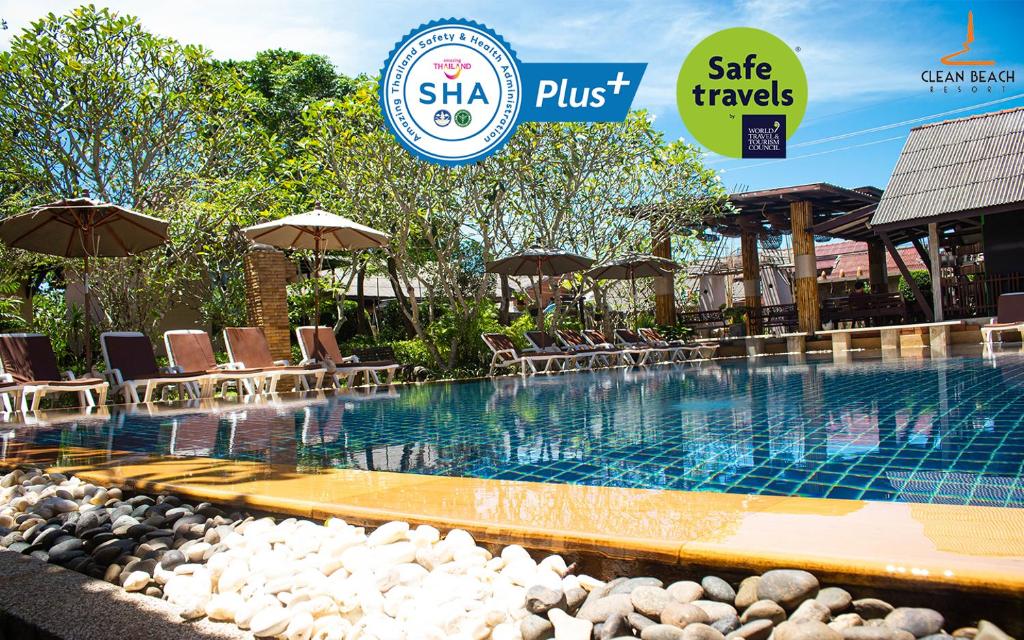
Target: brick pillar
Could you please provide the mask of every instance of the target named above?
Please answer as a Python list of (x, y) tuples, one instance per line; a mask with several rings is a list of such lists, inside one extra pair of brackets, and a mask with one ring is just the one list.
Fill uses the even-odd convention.
[(295, 274), (295, 267), (284, 255), (281, 251), (269, 246), (256, 244), (246, 254), (244, 260), (248, 320), (251, 326), (257, 326), (262, 328), (267, 338), (271, 352), (275, 359), (291, 359), (290, 329), (286, 289), (287, 281)]

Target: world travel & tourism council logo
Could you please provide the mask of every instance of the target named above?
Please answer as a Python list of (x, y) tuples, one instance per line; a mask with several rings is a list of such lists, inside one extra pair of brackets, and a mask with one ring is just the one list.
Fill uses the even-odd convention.
[[(921, 72), (921, 80), (928, 85), (930, 92), (947, 94), (972, 93), (981, 93), (992, 94), (1005, 92), (1008, 85), (1015, 83), (1015, 74), (1013, 69), (998, 69), (995, 60), (979, 54), (972, 50), (975, 39), (975, 32), (973, 11), (968, 11), (965, 37), (960, 49), (942, 56), (939, 61), (945, 68), (925, 70)], [(967, 70), (961, 67), (972, 67)]]
[(522, 121), (619, 121), (625, 119), (646, 67), (646, 63), (521, 63), (507, 41), (484, 25), (463, 19), (436, 20), (414, 29), (397, 43), (381, 70), (380, 103), (386, 125), (404, 147), (421, 159), (450, 166), (473, 163), (499, 151)]
[(677, 82), (677, 105), (684, 124), (697, 141), (718, 154), (738, 158), (786, 158), (786, 141), (797, 130), (807, 107), (807, 80), (802, 66), (794, 51), (782, 40), (764, 30), (741, 27), (716, 32), (704, 39), (689, 53), (680, 70)]

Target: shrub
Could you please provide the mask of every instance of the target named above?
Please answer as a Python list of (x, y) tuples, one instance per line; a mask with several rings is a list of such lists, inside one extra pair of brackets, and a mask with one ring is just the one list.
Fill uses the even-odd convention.
[[(33, 312), (32, 331), (49, 336), (61, 369), (71, 369), (79, 372), (84, 370), (84, 355), (79, 347), (84, 326), (84, 316), (81, 308), (76, 306), (69, 309), (66, 303), (64, 290), (51, 288), (32, 297)], [(93, 324), (94, 361), (100, 360), (98, 347), (98, 328)]]

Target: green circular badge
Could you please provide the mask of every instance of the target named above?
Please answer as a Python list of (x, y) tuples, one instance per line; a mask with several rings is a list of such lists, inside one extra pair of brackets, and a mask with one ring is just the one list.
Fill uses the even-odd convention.
[(754, 158), (785, 157), (785, 140), (797, 130), (807, 105), (807, 80), (802, 66), (794, 51), (778, 37), (760, 29), (741, 27), (719, 31), (702, 40), (685, 59), (677, 79), (677, 105), (687, 129), (704, 146), (724, 156)]
[(456, 112), (455, 117), (455, 121), (458, 127), (466, 127), (471, 123), (472, 119), (472, 115), (469, 111), (464, 109), (461, 109)]

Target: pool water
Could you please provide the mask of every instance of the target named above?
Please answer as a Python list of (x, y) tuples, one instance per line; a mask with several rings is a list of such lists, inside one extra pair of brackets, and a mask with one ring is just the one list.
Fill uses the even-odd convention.
[(967, 358), (791, 364), (784, 360), (610, 370), (573, 374), (432, 384), (240, 405), (222, 406), (213, 412), (175, 408), (121, 412), (104, 419), (15, 430), (12, 443), (91, 448), (264, 461), (312, 473), (324, 468), (349, 468), (410, 473), (637, 488), (1013, 507), (1024, 507), (1024, 355), (1001, 355), (998, 360)]

